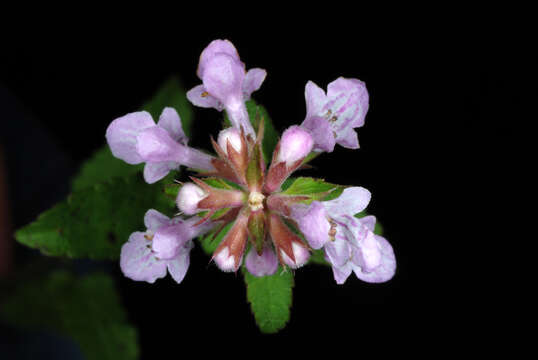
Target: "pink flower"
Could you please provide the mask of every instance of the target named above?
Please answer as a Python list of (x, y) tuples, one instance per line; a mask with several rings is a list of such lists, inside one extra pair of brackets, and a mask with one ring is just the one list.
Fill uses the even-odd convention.
[(128, 241), (122, 246), (120, 258), (120, 266), (125, 276), (133, 280), (153, 283), (156, 279), (164, 277), (168, 271), (174, 280), (179, 283), (183, 280), (190, 263), (189, 253), (192, 247), (192, 239), (210, 230), (215, 225), (210, 222), (200, 225), (195, 225), (195, 219), (184, 220), (180, 218), (170, 219), (156, 210), (150, 209), (145, 213), (144, 222), (147, 230), (143, 232), (135, 232), (131, 234)]
[(266, 71), (257, 67), (246, 72), (244, 63), (241, 62), (237, 51), (231, 42), (227, 40), (214, 40), (204, 49), (200, 57), (197, 74), (204, 84), (195, 87), (187, 93), (187, 97), (194, 105), (207, 108), (214, 108), (220, 111), (225, 109), (233, 127), (244, 130), (247, 135), (255, 136), (244, 102), (250, 99), (251, 93), (259, 89), (266, 76)]
[(116, 119), (109, 125), (106, 131), (106, 138), (113, 155), (118, 158), (130, 164), (137, 164), (145, 162), (144, 175), (146, 182), (153, 183), (165, 177), (171, 170), (176, 169), (181, 165), (200, 170), (210, 171), (215, 169), (211, 162), (213, 157), (193, 148), (187, 146), (188, 139), (184, 134), (181, 124), (181, 119), (174, 108), (165, 108), (160, 116), (158, 124), (156, 124), (149, 113), (145, 111), (131, 113)]
[(340, 77), (328, 85), (327, 94), (313, 82), (309, 81), (306, 85), (305, 92), (307, 115), (301, 126), (309, 131), (313, 137), (315, 143), (314, 150), (332, 152), (336, 143), (346, 148), (355, 149), (359, 148), (358, 138), (354, 128), (363, 127), (369, 104), (369, 97), (364, 82), (357, 79), (351, 79)]

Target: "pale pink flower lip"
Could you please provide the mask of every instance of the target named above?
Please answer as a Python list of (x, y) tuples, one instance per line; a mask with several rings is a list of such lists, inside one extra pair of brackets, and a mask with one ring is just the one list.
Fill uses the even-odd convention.
[(211, 162), (213, 157), (186, 145), (188, 140), (183, 131), (180, 118), (175, 109), (171, 108), (165, 108), (160, 116), (158, 124), (155, 124), (150, 114), (145, 111), (131, 113), (116, 119), (108, 126), (106, 133), (106, 140), (114, 156), (130, 164), (146, 163), (144, 170), (144, 179), (149, 183), (153, 183), (163, 178), (173, 169), (177, 169), (182, 165), (196, 169), (210, 171), (215, 170)]
[(250, 98), (252, 93), (260, 88), (266, 76), (266, 70), (255, 68), (246, 71), (244, 63), (240, 60), (237, 50), (229, 40), (214, 40), (203, 50), (199, 60), (197, 74), (204, 84), (196, 86), (187, 92), (187, 98), (194, 105), (206, 108), (214, 108), (219, 111), (226, 110), (232, 126), (239, 130), (243, 129), (248, 136), (256, 137), (249, 119), (245, 104)]
[(327, 94), (312, 81), (307, 82), (305, 89), (305, 94), (307, 114), (301, 126), (311, 132), (315, 143), (314, 150), (319, 152), (323, 151), (332, 152), (336, 144), (352, 149), (359, 149), (359, 144), (357, 134), (354, 129), (364, 125), (365, 117), (369, 107), (369, 96), (364, 82), (354, 79), (341, 77), (328, 84)]
[(122, 247), (120, 257), (120, 267), (125, 276), (136, 281), (154, 282), (159, 278), (166, 276), (167, 271), (178, 284), (183, 280), (189, 266), (189, 256), (192, 245), (192, 239), (210, 230), (215, 225), (210, 222), (195, 227), (195, 219), (184, 220), (179, 218), (171, 219), (151, 208), (145, 213), (144, 222), (147, 228), (146, 232), (133, 232), (128, 240)]

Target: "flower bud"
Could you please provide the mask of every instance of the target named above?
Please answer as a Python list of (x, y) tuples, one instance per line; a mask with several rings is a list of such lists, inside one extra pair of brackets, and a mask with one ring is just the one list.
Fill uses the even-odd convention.
[(181, 188), (176, 199), (176, 203), (180, 211), (187, 215), (191, 215), (195, 214), (200, 211), (198, 208), (198, 203), (208, 195), (198, 186), (194, 184), (190, 183), (185, 183)]
[(277, 158), (277, 163), (284, 162), (289, 166), (300, 160), (305, 158), (310, 152), (313, 146), (313, 140), (311, 135), (305, 130), (298, 126), (291, 126), (284, 132), (280, 141), (280, 146)]
[(293, 255), (295, 259), (295, 263), (290, 257), (289, 258), (283, 250), (281, 250), (281, 255), (283, 262), (291, 268), (298, 268), (305, 264), (310, 256), (309, 250), (298, 242), (293, 242), (292, 247)]
[(231, 145), (235, 151), (240, 152), (242, 148), (242, 142), (241, 135), (240, 131), (236, 128), (231, 127), (223, 130), (219, 133), (218, 138), (218, 144), (223, 151), (223, 152), (227, 154), (227, 142), (229, 141)]
[(232, 253), (231, 255), (228, 247), (224, 247), (221, 251), (216, 254), (213, 259), (217, 265), (222, 271), (227, 272), (233, 272), (237, 270), (236, 263), (236, 259)]

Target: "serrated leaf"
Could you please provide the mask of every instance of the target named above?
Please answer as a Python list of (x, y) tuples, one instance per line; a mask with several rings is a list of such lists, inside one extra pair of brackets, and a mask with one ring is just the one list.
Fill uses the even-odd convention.
[[(114, 177), (131, 175), (142, 170), (145, 164), (134, 165), (130, 165), (121, 160), (114, 157), (110, 151), (108, 145), (105, 145), (95, 152), (82, 166), (79, 172), (74, 178), (72, 182), (72, 190), (75, 191), (85, 188), (94, 184), (108, 180)], [(186, 97), (186, 94), (177, 77), (172, 77), (162, 84), (162, 85), (154, 96), (142, 106), (142, 109), (148, 111), (152, 115), (153, 119), (157, 122), (161, 112), (166, 107), (172, 107), (176, 109), (180, 115), (183, 129), (188, 137), (191, 131), (193, 116), (193, 111), (192, 106)]]
[(181, 120), (183, 129), (186, 135), (190, 137), (193, 118), (193, 109), (192, 105), (188, 100), (186, 96), (186, 92), (182, 85), (180, 80), (175, 75), (164, 82), (150, 100), (145, 103), (142, 107), (142, 110), (148, 111), (154, 119), (157, 122), (162, 110), (166, 107), (173, 107), (179, 113)]
[[(279, 135), (275, 129), (271, 119), (267, 111), (263, 105), (257, 104), (252, 98), (245, 103), (250, 120), (256, 132), (257, 132), (259, 122), (261, 117), (265, 118), (264, 119), (264, 134), (262, 144), (262, 148), (265, 162), (272, 158), (272, 154), (275, 147), (279, 139)], [(224, 122), (227, 127), (232, 126), (231, 125), (226, 114)], [(260, 115), (257, 117), (256, 115)]]
[(44, 254), (54, 256), (64, 256), (72, 258), (115, 259), (119, 257), (121, 247), (133, 231), (144, 231), (143, 216), (148, 209), (152, 208), (168, 214), (172, 209), (173, 204), (164, 194), (161, 184), (146, 184), (139, 173), (129, 177), (119, 177), (104, 183), (100, 183), (71, 194), (67, 199), (40, 215), (37, 220), (20, 229), (16, 233), (16, 240), (27, 246), (41, 250)]
[(144, 164), (132, 165), (128, 164), (121, 160), (114, 157), (107, 144), (94, 153), (82, 166), (79, 172), (73, 180), (72, 185), (72, 191), (77, 191), (88, 187), (97, 183), (102, 182), (115, 177), (127, 176), (142, 171)]
[(325, 182), (323, 179), (318, 179), (306, 177), (299, 177), (294, 179), (294, 181), (282, 193), (286, 195), (305, 195), (309, 197), (311, 201), (316, 200), (329, 200), (330, 196), (333, 192), (342, 191), (344, 187), (340, 185), (333, 184)]
[(243, 272), (247, 288), (247, 299), (251, 306), (251, 309), (261, 333), (275, 333), (284, 328), (290, 318), (291, 307), (292, 303), (292, 289), (294, 285), (293, 274), (289, 271), (283, 272), (280, 266), (276, 273), (270, 276), (258, 277), (254, 276), (244, 269)]
[(33, 282), (22, 282), (5, 298), (0, 307), (0, 316), (6, 321), (14, 325), (29, 329), (37, 328), (50, 330), (72, 338), (78, 344), (88, 360), (122, 360), (137, 359), (139, 352), (136, 329), (127, 322), (125, 312), (121, 306), (116, 289), (111, 278), (105, 274), (95, 274), (79, 278), (63, 271), (57, 271), (48, 276)]

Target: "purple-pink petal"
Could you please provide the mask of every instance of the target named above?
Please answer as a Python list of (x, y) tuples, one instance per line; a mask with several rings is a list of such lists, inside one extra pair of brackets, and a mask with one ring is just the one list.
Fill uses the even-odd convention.
[(333, 152), (336, 142), (335, 137), (329, 123), (325, 118), (318, 116), (312, 116), (306, 118), (301, 125), (306, 130), (310, 133), (314, 141), (314, 151), (318, 151)]
[(145, 111), (138, 112), (130, 113), (114, 120), (108, 127), (106, 131), (106, 139), (113, 155), (118, 158), (130, 164), (137, 164), (145, 161), (138, 153), (136, 148), (137, 136), (146, 129), (156, 126), (150, 114)]
[(138, 135), (136, 147), (138, 153), (145, 162), (154, 162), (175, 161), (180, 155), (180, 145), (172, 139), (166, 130), (160, 127), (155, 126), (145, 130)]
[(379, 266), (369, 272), (360, 267), (354, 266), (353, 270), (356, 276), (360, 279), (367, 282), (376, 283), (385, 282), (389, 280), (394, 276), (396, 269), (396, 261), (393, 249), (389, 242), (384, 238), (378, 235), (374, 235), (381, 251), (381, 258)]
[(249, 272), (253, 275), (259, 277), (264, 276), (271, 275), (275, 273), (278, 267), (278, 260), (276, 255), (273, 249), (269, 246), (265, 246), (261, 256), (258, 255), (254, 247), (252, 247), (246, 257), (245, 262), (246, 267)]
[(379, 243), (376, 239), (374, 233), (370, 231), (368, 231), (366, 236), (358, 241), (358, 247), (353, 249), (354, 255), (352, 259), (353, 262), (366, 272), (371, 272), (381, 264), (381, 247)]
[(346, 148), (353, 149), (359, 149), (360, 147), (357, 133), (352, 128), (351, 130), (347, 130), (339, 133), (335, 131), (336, 136), (335, 141), (342, 146)]
[(299, 204), (292, 208), (291, 218), (294, 219), (309, 245), (314, 249), (321, 249), (329, 240), (330, 222), (329, 224), (327, 213), (321, 202), (315, 201), (309, 205)]
[(260, 88), (267, 74), (264, 69), (256, 68), (248, 70), (243, 81), (242, 88), (244, 101), (249, 100), (252, 93)]
[(332, 266), (333, 276), (337, 284), (341, 285), (344, 284), (347, 279), (351, 273), (353, 268), (353, 266), (349, 263), (347, 263), (342, 266)]
[(183, 221), (178, 223), (172, 224), (160, 228), (154, 233), (152, 244), (152, 248), (157, 258), (167, 260), (174, 258), (178, 253), (180, 249), (190, 238), (189, 230), (185, 227)]
[[(342, 99), (340, 102), (336, 100), (336, 104), (341, 104), (341, 107), (337, 106), (339, 119), (336, 123), (337, 127), (337, 130), (349, 127), (354, 128), (363, 126), (364, 124), (365, 117), (369, 107), (369, 96), (364, 82), (357, 79), (352, 79), (340, 77), (327, 85), (327, 97), (330, 99)], [(343, 121), (340, 125), (339, 121)], [(347, 122), (349, 118), (349, 123)]]
[(327, 97), (324, 91), (312, 81), (308, 81), (305, 87), (305, 97), (307, 110), (307, 114), (306, 118), (313, 116), (323, 116), (326, 115), (322, 113), (325, 105), (327, 101)]
[(327, 242), (324, 248), (326, 257), (328, 262), (329, 261), (333, 266), (340, 267), (346, 264), (350, 259), (352, 254), (351, 247), (348, 243), (346, 238), (338, 229), (334, 241)]
[(325, 107), (331, 110), (331, 113), (335, 120), (331, 122), (331, 126), (336, 135), (336, 142), (345, 148), (357, 149), (359, 146), (357, 135), (354, 128), (363, 126), (366, 114), (368, 110), (368, 93), (364, 83), (357, 79), (348, 79), (341, 77), (328, 85), (327, 96), (329, 100)]
[(157, 231), (160, 228), (169, 224), (170, 220), (170, 218), (161, 213), (154, 209), (149, 209), (145, 214), (144, 219), (144, 223), (147, 229), (153, 232)]
[(190, 251), (192, 247), (192, 241), (188, 241), (179, 252), (175, 258), (166, 261), (168, 270), (171, 276), (177, 283), (181, 283), (185, 276), (187, 271), (190, 264)]
[(143, 175), (145, 180), (148, 184), (152, 184), (166, 177), (171, 170), (176, 169), (181, 165), (175, 162), (159, 162), (155, 163), (149, 162), (144, 165)]
[(376, 222), (376, 217), (372, 215), (367, 215), (369, 216), (365, 216), (359, 219), (360, 223), (365, 226), (368, 230), (373, 231), (374, 231)]
[(229, 55), (223, 53), (219, 53), (212, 57), (206, 64), (202, 78), (205, 89), (213, 96), (223, 103), (225, 106), (232, 101), (242, 101), (242, 86), (245, 75), (244, 65)]
[(120, 257), (120, 267), (125, 276), (136, 281), (145, 281), (151, 283), (155, 282), (156, 279), (164, 277), (166, 274), (166, 262), (155, 257), (151, 250), (151, 242), (145, 238), (145, 234), (141, 232), (135, 232), (130, 236), (128, 241), (122, 246)]
[(201, 53), (197, 70), (197, 76), (201, 79), (206, 68), (207, 64), (215, 55), (220, 53), (224, 53), (239, 61), (239, 56), (237, 51), (234, 45), (228, 40), (222, 40), (218, 39), (212, 41)]
[(163, 110), (159, 118), (157, 125), (166, 130), (172, 139), (186, 146), (188, 139), (183, 130), (181, 120), (179, 115), (175, 109), (170, 107), (163, 108)]
[(199, 84), (201, 85), (196, 86), (187, 92), (187, 98), (193, 105), (198, 106), (204, 108), (214, 108), (221, 112), (224, 108), (224, 105), (214, 97), (208, 93), (203, 84)]
[(366, 189), (362, 187), (351, 187), (345, 189), (341, 195), (337, 198), (332, 200), (323, 202), (326, 209), (330, 216), (334, 218), (347, 215), (352, 216), (364, 210), (367, 206), (371, 197), (371, 193)]

